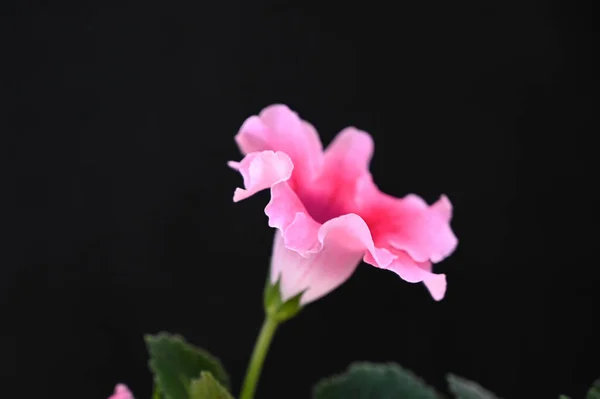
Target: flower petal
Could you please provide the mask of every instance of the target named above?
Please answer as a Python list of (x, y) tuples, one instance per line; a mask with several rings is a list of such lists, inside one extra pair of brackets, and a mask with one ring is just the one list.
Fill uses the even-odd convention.
[(450, 202), (446, 196), (442, 196), (435, 204), (430, 207), (419, 197), (415, 195), (409, 195), (402, 199), (394, 211), (397, 216), (398, 226), (390, 237), (390, 243), (396, 248), (408, 252), (413, 259), (421, 262), (429, 260), (435, 263), (439, 262), (455, 251), (458, 241), (451, 228), (449, 222), (451, 218), (452, 207)]
[(321, 248), (323, 248), (327, 239), (334, 239), (339, 242), (340, 247), (353, 251), (362, 251), (365, 258), (373, 261), (382, 267), (387, 267), (392, 263), (396, 256), (385, 248), (379, 248), (375, 246), (369, 228), (363, 219), (359, 216), (355, 214), (347, 214), (327, 221), (319, 230), (318, 239), (321, 244)]
[(430, 262), (417, 262), (410, 257), (405, 251), (393, 251), (397, 257), (394, 261), (387, 269), (392, 271), (399, 275), (404, 280), (411, 283), (423, 282), (430, 293), (436, 301), (443, 299), (447, 287), (446, 276), (443, 274), (435, 274), (431, 272), (432, 266)]
[(366, 258), (386, 269), (396, 257), (388, 250), (375, 247), (368, 227), (362, 218), (355, 214), (348, 214), (332, 219), (321, 225), (311, 218), (296, 195), (285, 181), (271, 188), (272, 200), (264, 211), (269, 217), (269, 225), (278, 229), (274, 246), (271, 270), (271, 278), (274, 283), (281, 274), (281, 289), (283, 298), (288, 299), (307, 289), (301, 301), (304, 305), (323, 296), (335, 289), (350, 276), (362, 258)]
[(245, 189), (238, 188), (235, 190), (233, 200), (237, 202), (249, 197), (260, 191), (270, 187), (280, 182), (286, 181), (290, 179), (294, 166), (289, 156), (283, 152), (264, 151), (250, 153), (240, 162), (229, 162), (228, 165), (242, 174), (244, 182)]
[(445, 295), (447, 287), (447, 282), (445, 274), (434, 274), (432, 273), (422, 281), (430, 293), (434, 300), (439, 301), (443, 299)]
[(338, 134), (326, 149), (324, 157), (324, 169), (339, 176), (344, 182), (353, 182), (361, 175), (368, 172), (369, 165), (374, 151), (374, 144), (373, 140), (369, 134), (363, 131), (353, 127), (347, 127)]
[(297, 213), (307, 213), (303, 204), (287, 182), (282, 182), (271, 187), (271, 198), (265, 209), (265, 213), (269, 218), (269, 226), (285, 231), (290, 224), (294, 221)]
[(398, 199), (381, 193), (374, 197), (366, 219), (370, 226), (379, 245), (386, 243), (398, 250), (405, 251), (417, 262), (439, 262), (452, 253), (456, 248), (458, 241), (451, 228), (450, 223), (452, 208), (451, 204), (447, 197), (443, 196), (434, 204), (430, 206), (422, 199), (414, 194)]
[(109, 399), (134, 399), (133, 395), (127, 387), (126, 385), (122, 384), (117, 384), (114, 391), (113, 395), (108, 398)]
[(282, 300), (287, 300), (304, 291), (300, 303), (304, 305), (322, 297), (337, 288), (350, 277), (360, 262), (363, 255), (363, 251), (349, 251), (345, 248), (340, 247), (336, 240), (327, 240), (322, 250), (307, 257), (303, 257), (298, 252), (286, 248), (282, 232), (278, 230), (275, 235), (271, 265), (271, 282), (275, 283), (279, 277)]
[(245, 121), (235, 138), (239, 148), (243, 154), (267, 150), (282, 151), (289, 155), (295, 166), (295, 176), (304, 181), (309, 181), (317, 175), (321, 168), (323, 160), (322, 151), (322, 145), (318, 134), (312, 125), (300, 119), (298, 115), (285, 105), (275, 104), (263, 109), (258, 116), (252, 116)]

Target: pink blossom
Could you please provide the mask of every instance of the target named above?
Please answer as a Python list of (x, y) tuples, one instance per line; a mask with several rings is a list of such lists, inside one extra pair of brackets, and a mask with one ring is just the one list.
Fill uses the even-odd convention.
[(109, 399), (134, 399), (133, 395), (127, 387), (126, 385), (122, 384), (117, 384), (114, 391), (113, 395), (108, 398)]
[(271, 268), (271, 280), (274, 284), (280, 276), (282, 298), (287, 299), (304, 291), (301, 302), (305, 304), (320, 298), (338, 287), (351, 276), (361, 260), (376, 267), (392, 271), (410, 283), (423, 282), (435, 300), (442, 300), (446, 290), (446, 276), (432, 273), (432, 264), (441, 261), (455, 250), (458, 241), (450, 226), (452, 206), (448, 198), (443, 196), (431, 206), (414, 194), (397, 199), (380, 191), (373, 181), (368, 168), (374, 149), (373, 139), (367, 133), (352, 127), (342, 130), (324, 152), (318, 133), (314, 127), (284, 105), (273, 105), (266, 108), (257, 116), (251, 116), (243, 124), (235, 139), (245, 157), (239, 162), (229, 162), (229, 166), (239, 171), (243, 177), (244, 187), (235, 189), (234, 201), (238, 202), (270, 187), (271, 199), (265, 210), (270, 226), (276, 228)]

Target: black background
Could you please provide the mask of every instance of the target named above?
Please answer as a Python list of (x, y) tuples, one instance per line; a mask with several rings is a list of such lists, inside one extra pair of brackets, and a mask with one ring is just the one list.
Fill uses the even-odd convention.
[(106, 398), (116, 382), (128, 383), (139, 399), (150, 397), (151, 382), (142, 335), (163, 330), (177, 332), (219, 356), (229, 370), (237, 393), (262, 318), (261, 297), (273, 233), (263, 212), (268, 192), (234, 205), (230, 197), (242, 178), (226, 167), (226, 161), (242, 159), (232, 139), (245, 118), (272, 103), (286, 103), (317, 127), (326, 145), (340, 129), (352, 124), (373, 134), (376, 145), (371, 171), (382, 190), (400, 197), (413, 191), (431, 202), (445, 192), (455, 205), (453, 227), (460, 240), (458, 251), (435, 269), (448, 275), (449, 288), (445, 300), (436, 304), (421, 284), (408, 284), (390, 273), (364, 265), (337, 291), (312, 305), (280, 329), (267, 359), (258, 398), (309, 398), (311, 386), (321, 377), (340, 372), (353, 360), (398, 361), (444, 391), (446, 371), (472, 378), (505, 398), (553, 398), (564, 392), (578, 398), (599, 374), (600, 348), (593, 323), (599, 301), (597, 259), (592, 257), (597, 229), (591, 218), (597, 203), (591, 192), (596, 180), (592, 175), (592, 56), (594, 52), (590, 10), (573, 3), (449, 1), (428, 2), (206, 1), (70, 3), (50, 6), (3, 3), (0, 30), (2, 45), (2, 137), (7, 140), (2, 223), (4, 231), (0, 281), (2, 387), (20, 387), (19, 397)]

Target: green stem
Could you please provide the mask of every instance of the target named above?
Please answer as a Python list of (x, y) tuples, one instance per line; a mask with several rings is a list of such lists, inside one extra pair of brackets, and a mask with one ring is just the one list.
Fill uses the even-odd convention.
[(241, 394), (239, 399), (253, 399), (257, 383), (259, 379), (263, 364), (271, 342), (275, 332), (279, 324), (280, 323), (271, 316), (267, 315), (263, 324), (255, 345), (242, 388)]

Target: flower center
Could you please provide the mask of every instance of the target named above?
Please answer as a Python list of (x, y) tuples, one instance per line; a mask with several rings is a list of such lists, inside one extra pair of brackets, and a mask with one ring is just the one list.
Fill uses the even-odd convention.
[(315, 185), (308, 190), (304, 189), (296, 193), (305, 207), (309, 215), (318, 223), (323, 224), (332, 219), (343, 215), (350, 212), (340, 198), (344, 198), (340, 190), (329, 187), (326, 188)]

